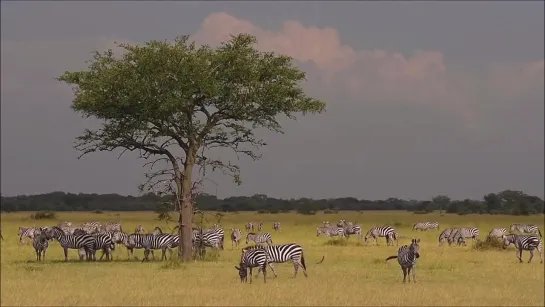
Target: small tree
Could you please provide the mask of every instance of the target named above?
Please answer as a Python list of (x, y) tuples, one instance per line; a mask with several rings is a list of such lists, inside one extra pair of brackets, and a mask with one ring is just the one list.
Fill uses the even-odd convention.
[(451, 201), (449, 197), (445, 195), (438, 195), (433, 198), (432, 201), (439, 209), (440, 213), (440, 215), (443, 215), (443, 210), (447, 210), (445, 209), (450, 205)]
[[(220, 170), (233, 177), (237, 184), (241, 184), (239, 167), (230, 161), (212, 160), (206, 154), (208, 149), (219, 147), (227, 148), (256, 160), (260, 158), (256, 151), (266, 144), (253, 131), (260, 127), (277, 132), (283, 132), (277, 117), (283, 115), (290, 119), (295, 119), (295, 114), (320, 113), (325, 110), (325, 103), (307, 96), (300, 87), (300, 83), (305, 80), (305, 73), (293, 66), (291, 57), (268, 52), (260, 52), (255, 48), (256, 38), (246, 34), (241, 34), (215, 48), (204, 45), (199, 47), (186, 36), (177, 37), (174, 42), (160, 41), (149, 41), (144, 45), (116, 44), (125, 51), (119, 58), (110, 50), (103, 52), (96, 51), (86, 70), (65, 73), (56, 79), (74, 87), (73, 110), (87, 118), (91, 117), (100, 120), (101, 126), (96, 129), (87, 129), (77, 138), (75, 148), (81, 152), (81, 156), (94, 152), (121, 150), (121, 155), (127, 151), (137, 151), (141, 158), (148, 160), (150, 171), (141, 189), (153, 190), (159, 185), (174, 181), (176, 202), (179, 206), (179, 218), (181, 246), (181, 251), (191, 251), (191, 240), (193, 209), (191, 200), (192, 172), (195, 166)], [(191, 259), (191, 253), (181, 253), (183, 262)]]

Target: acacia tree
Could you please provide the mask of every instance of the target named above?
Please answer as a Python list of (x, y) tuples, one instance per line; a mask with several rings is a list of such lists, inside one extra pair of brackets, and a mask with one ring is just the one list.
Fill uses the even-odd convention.
[(218, 169), (233, 177), (237, 184), (241, 184), (239, 167), (230, 161), (212, 159), (207, 155), (208, 149), (216, 147), (228, 148), (237, 154), (245, 155), (255, 160), (261, 158), (256, 150), (267, 144), (253, 132), (257, 127), (283, 133), (277, 117), (283, 115), (290, 119), (296, 119), (296, 114), (320, 113), (325, 111), (325, 103), (306, 95), (301, 86), (306, 74), (293, 65), (290, 57), (269, 52), (261, 52), (256, 49), (257, 39), (251, 35), (240, 34), (214, 48), (207, 45), (198, 46), (187, 36), (179, 36), (173, 42), (163, 41), (149, 41), (145, 45), (115, 44), (123, 50), (123, 54), (118, 56), (111, 50), (101, 52), (95, 51), (85, 70), (66, 72), (56, 79), (73, 86), (74, 94), (72, 109), (86, 118), (94, 118), (100, 120), (100, 127), (96, 129), (86, 129), (82, 135), (76, 138), (75, 148), (83, 155), (96, 152), (120, 150), (122, 155), (129, 150), (138, 152), (150, 169), (142, 188), (152, 189), (159, 184), (172, 181), (180, 213), (181, 261), (191, 260), (191, 246), (193, 208), (191, 200), (192, 176), (195, 167)]

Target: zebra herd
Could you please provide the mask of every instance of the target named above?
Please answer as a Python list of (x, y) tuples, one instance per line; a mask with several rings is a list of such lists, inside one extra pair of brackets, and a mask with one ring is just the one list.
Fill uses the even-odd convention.
[[(68, 261), (68, 249), (78, 249), (80, 260), (96, 261), (96, 251), (103, 251), (100, 261), (105, 255), (107, 260), (112, 260), (112, 253), (118, 244), (123, 244), (127, 249), (127, 257), (130, 258), (135, 249), (144, 249), (144, 257), (141, 262), (148, 261), (150, 253), (155, 260), (154, 250), (162, 250), (161, 260), (167, 260), (166, 250), (172, 256), (172, 249), (178, 247), (180, 243), (178, 235), (165, 233), (158, 227), (148, 234), (142, 225), (137, 226), (132, 234), (125, 233), (118, 221), (103, 224), (96, 222), (87, 222), (78, 227), (73, 226), (71, 222), (61, 222), (55, 226), (47, 227), (19, 227), (20, 244), (24, 244), (27, 238), (32, 240), (32, 245), (36, 253), (36, 261), (43, 261), (51, 239), (58, 241), (64, 252), (65, 261)], [(257, 276), (262, 271), (265, 283), (267, 265), (277, 277), (273, 264), (293, 261), (295, 278), (299, 269), (303, 271), (304, 276), (308, 277), (302, 246), (295, 243), (273, 245), (272, 234), (267, 232), (253, 232), (255, 223), (249, 221), (245, 225), (246, 235), (246, 245), (253, 241), (255, 245), (242, 248), (240, 263), (236, 266), (241, 282), (247, 281), (248, 269), (250, 273), (250, 282), (252, 282), (252, 268), (258, 268)], [(503, 239), (503, 249), (512, 244), (516, 247), (518, 261), (522, 262), (522, 250), (530, 251), (529, 264), (533, 257), (533, 251), (537, 250), (543, 263), (543, 246), (541, 230), (535, 225), (513, 224), (509, 228), (510, 232), (519, 232), (523, 234), (508, 233), (507, 228), (495, 228), (488, 233), (488, 237)], [(398, 242), (399, 235), (392, 226), (373, 226), (363, 237), (362, 226), (342, 220), (333, 226), (325, 220), (316, 230), (317, 236), (324, 235), (348, 239), (350, 235), (355, 235), (367, 242), (371, 238), (378, 245), (377, 238), (384, 237), (388, 246)], [(411, 244), (400, 246), (397, 255), (388, 257), (385, 261), (396, 258), (403, 272), (403, 282), (410, 281), (416, 282), (415, 275), (416, 262), (420, 255), (420, 239), (412, 239)], [(194, 228), (192, 233), (193, 251), (201, 253), (206, 246), (217, 250), (224, 250), (224, 230), (217, 224), (210, 229)], [(446, 242), (450, 245), (466, 245), (465, 239), (477, 240), (481, 231), (476, 227), (456, 227), (443, 229), (439, 235), (439, 246)], [(413, 231), (439, 230), (439, 222), (420, 222), (413, 225)], [(232, 248), (238, 247), (243, 237), (241, 229), (233, 228), (230, 234)], [(280, 231), (280, 222), (273, 222), (273, 231)], [(257, 223), (257, 231), (263, 230), (263, 223)], [(325, 255), (319, 263), (324, 261)]]

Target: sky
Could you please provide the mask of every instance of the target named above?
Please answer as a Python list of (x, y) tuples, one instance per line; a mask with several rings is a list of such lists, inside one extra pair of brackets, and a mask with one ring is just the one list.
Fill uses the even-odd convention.
[(204, 190), (219, 197), (260, 194), (281, 198), (333, 198), (337, 197), (427, 199), (442, 193), (454, 199), (480, 199), (488, 193), (511, 189), (544, 197), (544, 5), (542, 1), (522, 2), (278, 2), (59, 2), (1, 1), (1, 191), (4, 196), (53, 192), (138, 194), (137, 185), (145, 180), (142, 161), (131, 155), (121, 157), (111, 152), (93, 154), (80, 159), (72, 144), (86, 126), (86, 121), (70, 109), (73, 96), (70, 86), (53, 80), (65, 71), (84, 69), (92, 51), (113, 48), (116, 42), (139, 44), (149, 40), (162, 40), (188, 34), (198, 43), (215, 45), (236, 33), (249, 33), (257, 37), (259, 50), (288, 54), (307, 74), (307, 81), (302, 85), (309, 95), (327, 102), (327, 112), (284, 123), (285, 134), (262, 133), (268, 145), (260, 151), (264, 155), (260, 161), (240, 160), (243, 184), (236, 187), (230, 178), (213, 173)]

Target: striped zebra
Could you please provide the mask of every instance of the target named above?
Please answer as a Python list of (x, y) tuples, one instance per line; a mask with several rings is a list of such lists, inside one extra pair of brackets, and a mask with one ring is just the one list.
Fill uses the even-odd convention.
[(386, 240), (388, 245), (391, 244), (392, 246), (394, 241), (396, 242), (396, 246), (398, 246), (398, 241), (399, 235), (396, 231), (392, 232), (386, 236)]
[(258, 231), (262, 231), (263, 229), (263, 224), (261, 221), (258, 225)]
[(252, 283), (252, 278), (253, 274), (252, 272), (253, 268), (258, 267), (258, 272), (263, 270), (264, 283), (266, 283), (266, 268), (268, 264), (268, 256), (266, 252), (262, 249), (254, 249), (243, 252), (239, 266), (234, 266), (238, 270), (241, 282), (247, 282), (247, 270), (249, 267), (250, 273), (250, 283)]
[(67, 221), (65, 221), (57, 224), (57, 228), (58, 227), (64, 231), (66, 233), (70, 231), (72, 226), (72, 223)]
[(494, 229), (493, 229), (489, 232), (488, 237), (497, 238), (501, 238), (508, 233), (506, 228), (496, 228)]
[(533, 234), (534, 233), (539, 234), (540, 237), (542, 237), (541, 231), (539, 229), (537, 225), (517, 224), (514, 224), (510, 225), (510, 232), (514, 232), (517, 231), (524, 234), (525, 233)]
[(49, 246), (45, 228), (40, 228), (40, 233), (33, 237), (33, 246), (35, 250), (36, 254), (36, 260), (38, 261), (45, 260), (45, 257), (46, 251), (48, 247)]
[(18, 233), (20, 236), (20, 244), (24, 244), (26, 243), (25, 239), (28, 238), (32, 241), (35, 236), (35, 232), (40, 229), (38, 228), (40, 227), (19, 227), (19, 231)]
[(378, 227), (373, 227), (369, 229), (364, 238), (364, 241), (367, 242), (368, 238), (368, 237), (372, 237), (374, 241), (375, 244), (378, 245), (377, 237), (385, 237), (386, 239), (387, 246), (389, 246), (391, 241), (390, 242), (390, 238), (392, 238), (392, 233), (395, 232), (394, 228), (390, 226), (376, 226)]
[(192, 236), (192, 242), (194, 253), (193, 257), (195, 257), (198, 253), (202, 260), (204, 258), (206, 250), (204, 249), (207, 247), (211, 247), (216, 250), (223, 249), (223, 240), (219, 233), (213, 231), (207, 230), (201, 230), (203, 231), (197, 229), (193, 231)]
[(236, 228), (237, 229), (231, 229), (231, 237), (230, 235), (233, 249), (235, 244), (237, 248), (238, 247), (240, 243), (242, 237), (242, 233), (240, 229)]
[[(144, 249), (144, 257), (142, 262), (150, 260), (147, 258), (152, 250), (162, 249), (162, 255), (161, 260), (166, 260), (166, 250), (168, 249), (171, 254), (172, 254), (171, 248), (178, 246), (179, 242), (178, 236), (166, 233), (162, 234), (155, 235), (151, 234), (139, 235), (141, 239), (141, 245)], [(129, 244), (136, 244), (135, 240), (138, 236), (129, 236)]]
[(353, 223), (344, 221), (345, 220), (340, 220), (343, 221), (343, 227), (348, 239), (348, 235), (356, 235), (361, 238), (362, 236), (362, 231), (360, 226), (358, 225), (353, 225)]
[(323, 227), (331, 227), (331, 225), (329, 221), (323, 221)]
[(50, 228), (46, 232), (46, 239), (56, 239), (64, 250), (65, 262), (69, 261), (68, 260), (68, 249), (77, 249), (84, 248), (86, 255), (88, 261), (91, 261), (94, 252), (95, 240), (93, 236), (86, 234), (76, 235), (72, 235), (66, 234), (58, 227), (55, 226)]
[(342, 219), (337, 223), (337, 227), (344, 227), (346, 225), (346, 221), (343, 219)]
[[(267, 246), (260, 246), (258, 245), (246, 247), (241, 250), (243, 254), (249, 250), (260, 249), (264, 250), (268, 256), (268, 263), (275, 277), (278, 277), (274, 269), (273, 263), (284, 263), (291, 260), (294, 266), (294, 278), (296, 278), (299, 266), (301, 268), (305, 277), (308, 277), (306, 270), (305, 260), (304, 259), (303, 250), (301, 246), (295, 243), (286, 244)], [(318, 264), (323, 262), (325, 256), (324, 256)], [(258, 270), (257, 276), (259, 276), (259, 272)]]
[(398, 256), (391, 256), (386, 258), (385, 262), (391, 259), (397, 258), (403, 272), (404, 278), (403, 276), (403, 281), (405, 284), (407, 275), (409, 275), (409, 284), (411, 279), (410, 276), (412, 270), (413, 283), (416, 283), (415, 274), (415, 269), (417, 260), (420, 256), (419, 251), (419, 245), (420, 239), (412, 239), (411, 245), (405, 245), (401, 246), (398, 250)]
[(533, 257), (533, 250), (536, 248), (540, 256), (540, 263), (543, 263), (543, 255), (542, 250), (543, 246), (543, 242), (542, 238), (534, 235), (524, 235), (511, 234), (503, 236), (504, 243), (503, 247), (504, 249), (512, 243), (517, 249), (517, 257), (522, 264), (522, 251), (526, 250), (530, 252), (530, 257), (527, 263), (530, 263)]
[(271, 234), (267, 232), (259, 234), (258, 234), (251, 232), (247, 234), (246, 239), (246, 243), (247, 245), (250, 241), (254, 241), (256, 245), (257, 244), (261, 244), (266, 243), (269, 245), (271, 245), (273, 244), (272, 240), (272, 236)]
[[(135, 234), (128, 234), (126, 239), (124, 239), (123, 244), (126, 246), (127, 250), (128, 259), (130, 259), (129, 252), (131, 256), (134, 255), (134, 249), (142, 249), (144, 248), (142, 244), (143, 240), (144, 237), (148, 235), (154, 235), (152, 234), (139, 234), (133, 233)], [(151, 249), (152, 259), (155, 260), (154, 253), (153, 249), (152, 251)], [(122, 234), (119, 236), (123, 236)]]
[(114, 241), (113, 243), (112, 233), (94, 233), (93, 236), (95, 240), (95, 243), (93, 255), (93, 260), (96, 260), (96, 251), (100, 250), (104, 251), (100, 259), (99, 258), (100, 261), (105, 254), (106, 256), (106, 260), (113, 260), (111, 253), (115, 248)]
[(248, 231), (253, 231), (254, 229), (254, 223), (252, 222), (248, 222), (245, 226), (245, 230)]
[(121, 224), (118, 222), (107, 222), (107, 223), (103, 225), (102, 229), (104, 230), (102, 231), (109, 232), (120, 231), (121, 233), (122, 229)]
[(433, 230), (431, 229), (438, 230), (439, 228), (439, 223), (437, 222), (420, 222), (413, 225), (413, 229), (411, 230), (415, 231), (419, 230), (420, 231)]
[(145, 229), (144, 229), (143, 225), (138, 225), (135, 229), (134, 233), (139, 234), (143, 234), (145, 233)]
[(87, 222), (83, 224), (82, 224), (80, 228), (86, 232), (88, 234), (92, 234), (98, 232), (99, 232), (102, 227), (102, 226), (99, 222), (93, 221), (91, 222)]
[(440, 246), (445, 243), (448, 239), (453, 229), (454, 228), (447, 228), (443, 230), (439, 236), (439, 244)]
[(318, 227), (316, 231), (316, 233), (317, 237), (321, 235), (321, 234), (325, 234), (326, 236), (335, 237), (337, 236), (341, 238), (343, 237), (347, 237), (347, 235), (344, 228), (340, 227)]
[(479, 235), (479, 229), (475, 227), (466, 227), (464, 228), (457, 228), (456, 227), (457, 231), (453, 231), (449, 237), (449, 245), (453, 243), (458, 243), (459, 241), (458, 237), (459, 238), (460, 236), (464, 238), (464, 239), (468, 238), (472, 238), (474, 242), (475, 241), (476, 241)]
[(276, 221), (273, 224), (273, 230), (276, 231), (280, 231), (281, 229), (280, 222)]

